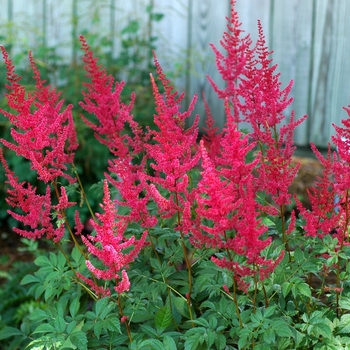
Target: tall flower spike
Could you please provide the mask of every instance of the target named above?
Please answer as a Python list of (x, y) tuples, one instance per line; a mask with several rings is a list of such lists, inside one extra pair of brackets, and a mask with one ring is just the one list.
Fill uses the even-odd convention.
[(271, 66), (272, 59), (268, 58), (271, 54), (265, 44), (265, 39), (260, 21), (258, 21), (259, 37), (256, 49), (256, 58), (250, 62), (245, 73), (246, 78), (242, 82), (239, 88), (239, 95), (242, 97), (238, 105), (244, 116), (246, 121), (250, 123), (253, 131), (250, 135), (253, 140), (257, 142), (260, 148), (260, 164), (258, 171), (257, 183), (260, 190), (272, 195), (275, 202), (280, 206), (290, 203), (291, 196), (288, 189), (296, 174), (299, 167), (291, 167), (291, 158), (295, 148), (293, 138), (295, 128), (305, 120), (306, 116), (296, 121), (294, 119), (294, 112), (292, 112), (289, 123), (281, 127), (279, 126), (286, 118), (283, 111), (291, 104), (292, 100), (289, 96), (293, 81), (285, 89), (281, 90), (281, 84), (279, 80), (280, 74), (274, 74), (277, 65)]
[(177, 92), (172, 92), (173, 88), (163, 72), (161, 67), (155, 56), (154, 59), (158, 75), (158, 79), (162, 84), (165, 91), (164, 97), (160, 92), (152, 75), (151, 79), (156, 106), (157, 113), (154, 117), (154, 122), (159, 130), (149, 130), (150, 137), (153, 142), (145, 145), (147, 157), (151, 162), (151, 166), (154, 171), (154, 176), (146, 175), (143, 176), (143, 182), (146, 187), (148, 192), (160, 206), (161, 211), (166, 200), (162, 200), (159, 192), (153, 187), (147, 187), (151, 183), (164, 189), (169, 193), (168, 205), (171, 210), (167, 213), (167, 218), (177, 212), (181, 214), (183, 202), (188, 201), (190, 195), (187, 188), (188, 182), (187, 172), (195, 167), (199, 160), (200, 156), (199, 152), (192, 154), (193, 150), (197, 148), (196, 143), (198, 132), (198, 127), (199, 116), (196, 116), (194, 123), (190, 128), (185, 129), (185, 123), (194, 108), (196, 97), (195, 95), (187, 111), (180, 113), (181, 101), (184, 95), (178, 96)]
[(302, 203), (296, 198), (296, 201), (300, 215), (306, 222), (304, 228), (306, 236), (317, 236), (322, 238), (323, 236), (328, 234), (339, 226), (341, 219), (342, 206), (335, 208), (335, 200), (336, 196), (334, 180), (332, 179), (333, 165), (333, 161), (330, 146), (328, 144), (328, 154), (326, 159), (317, 149), (315, 145), (311, 143), (311, 148), (318, 159), (324, 167), (322, 177), (317, 178), (314, 187), (308, 191), (308, 195), (311, 205), (311, 211), (309, 211), (303, 207)]
[[(54, 207), (51, 202), (50, 186), (46, 186), (46, 191), (44, 195), (37, 194), (36, 188), (31, 185), (30, 183), (24, 182), (19, 183), (18, 179), (9, 168), (3, 156), (2, 148), (0, 151), (0, 161), (4, 168), (7, 179), (6, 183), (12, 187), (7, 190), (8, 196), (5, 201), (12, 207), (20, 209), (23, 214), (19, 214), (16, 212), (9, 210), (8, 213), (16, 220), (31, 228), (31, 230), (25, 230), (14, 227), (13, 230), (18, 234), (29, 239), (35, 240), (40, 238), (45, 235), (49, 239), (53, 239), (54, 243), (60, 241), (64, 234), (64, 225), (55, 228), (52, 222), (51, 209)], [(66, 203), (68, 207), (72, 203)], [(61, 204), (61, 208), (65, 207)]]
[[(128, 207), (131, 212), (122, 219), (131, 222), (139, 222), (144, 227), (151, 227), (155, 225), (156, 221), (154, 217), (149, 217), (147, 207), (148, 197), (142, 196), (143, 188), (140, 184), (140, 180), (139, 173), (143, 173), (145, 166), (145, 159), (139, 164), (134, 164), (134, 158), (144, 152), (144, 143), (147, 139), (143, 134), (142, 130), (134, 120), (131, 113), (135, 99), (135, 94), (132, 94), (130, 105), (124, 104), (121, 100), (121, 93), (125, 84), (124, 82), (115, 82), (113, 77), (107, 74), (106, 69), (98, 64), (98, 59), (94, 57), (93, 52), (82, 35), (80, 39), (84, 53), (83, 60), (85, 64), (86, 75), (91, 81), (84, 84), (88, 91), (83, 91), (84, 101), (80, 103), (81, 107), (96, 117), (97, 122), (95, 124), (83, 116), (82, 117), (85, 123), (95, 132), (95, 136), (102, 144), (106, 145), (115, 158), (109, 161), (109, 170), (111, 174), (105, 174), (106, 178), (118, 189), (121, 200), (118, 201), (117, 205)], [(133, 133), (132, 137), (125, 131), (129, 125)]]
[[(25, 182), (19, 183), (18, 179), (8, 166), (1, 151), (0, 160), (4, 167), (7, 178), (7, 182), (11, 187), (8, 191), (7, 203), (14, 208), (21, 211), (8, 211), (15, 219), (30, 227), (28, 231), (16, 228), (13, 230), (22, 236), (32, 239), (37, 239), (44, 235), (48, 238), (58, 242), (64, 235), (65, 227), (62, 223), (66, 209), (75, 204), (68, 201), (64, 187), (61, 187), (61, 196), (57, 190), (58, 204), (54, 205), (51, 200), (51, 190), (49, 184), (59, 182), (63, 177), (72, 183), (76, 180), (67, 173), (68, 166), (73, 162), (74, 152), (78, 146), (71, 110), (73, 106), (69, 106), (61, 112), (64, 100), (59, 100), (59, 94), (49, 86), (45, 86), (45, 81), (41, 79), (40, 73), (34, 62), (33, 57), (29, 54), (30, 64), (34, 73), (35, 89), (33, 93), (27, 93), (25, 87), (20, 85), (20, 78), (16, 73), (8, 54), (2, 46), (1, 49), (7, 70), (8, 90), (7, 96), (8, 104), (17, 113), (10, 113), (1, 109), (0, 111), (14, 126), (11, 130), (11, 135), (13, 139), (13, 143), (3, 139), (0, 142), (7, 147), (29, 161), (31, 165), (31, 169), (36, 171), (38, 179), (46, 184), (44, 194), (39, 194), (36, 188)], [(53, 227), (52, 218), (53, 213), (58, 218), (57, 227)]]
[[(216, 83), (208, 75), (207, 78), (220, 99), (228, 99), (231, 105), (234, 106), (234, 101), (237, 97), (237, 90), (240, 84), (240, 81), (245, 73), (247, 63), (250, 59), (253, 52), (250, 48), (252, 42), (249, 35), (242, 37), (243, 30), (240, 28), (241, 24), (239, 20), (237, 12), (235, 9), (236, 0), (231, 0), (231, 13), (229, 18), (226, 18), (228, 22), (227, 27), (227, 32), (223, 33), (223, 38), (220, 42), (221, 46), (226, 52), (226, 56), (219, 51), (212, 43), (210, 45), (215, 54), (217, 68), (226, 85), (224, 89), (220, 89)], [(238, 109), (234, 108), (233, 114), (234, 116), (234, 122), (239, 123), (241, 120)]]
[(29, 55), (30, 59), (30, 63), (34, 73), (34, 77), (36, 82), (35, 86), (36, 90), (33, 94), (26, 93), (25, 88), (18, 83), (20, 79), (17, 75), (5, 49), (1, 47), (6, 67), (8, 71), (8, 75), (7, 80), (11, 83), (6, 85), (9, 91), (5, 96), (7, 97), (9, 106), (17, 111), (17, 115), (0, 109), (0, 111), (15, 127), (11, 129), (11, 133), (14, 143), (1, 139), (0, 141), (7, 147), (31, 162), (31, 168), (38, 172), (38, 179), (46, 183), (53, 181), (59, 177), (63, 177), (72, 183), (76, 180), (67, 174), (67, 166), (73, 162), (74, 152), (78, 147), (71, 110), (72, 106), (70, 105), (60, 113), (64, 100), (59, 101), (59, 94), (54, 89), (50, 90), (50, 86), (44, 86), (45, 81), (41, 80), (40, 73), (35, 64), (31, 54)]
[[(141, 250), (146, 244), (147, 231), (144, 232), (140, 240), (136, 240), (134, 236), (127, 238), (123, 235), (128, 223), (122, 220), (116, 221), (117, 216), (116, 214), (117, 210), (113, 202), (110, 197), (107, 180), (104, 180), (104, 194), (103, 203), (101, 207), (105, 212), (101, 214), (96, 214), (101, 223), (91, 222), (96, 231), (96, 236), (82, 236), (82, 240), (87, 247), (90, 253), (103, 263), (106, 268), (103, 270), (95, 267), (91, 261), (87, 259), (86, 264), (91, 273), (99, 279), (108, 280), (114, 280), (116, 284), (113, 289), (119, 293), (129, 290), (130, 285), (126, 271), (129, 265), (138, 255)], [(94, 285), (96, 290), (105, 295), (111, 293), (107, 290), (102, 292), (100, 287), (95, 285), (93, 281), (85, 277), (85, 282), (90, 285)], [(101, 248), (95, 247), (97, 242)]]

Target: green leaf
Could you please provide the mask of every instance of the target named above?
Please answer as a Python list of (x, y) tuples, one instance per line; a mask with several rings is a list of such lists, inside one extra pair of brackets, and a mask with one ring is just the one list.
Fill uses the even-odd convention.
[(49, 260), (46, 256), (40, 256), (34, 260), (35, 265), (42, 267), (47, 266), (52, 266), (51, 262)]
[(271, 220), (271, 219), (267, 217), (263, 217), (262, 220), (262, 224), (269, 227), (273, 227), (277, 225)]
[(114, 314), (111, 314), (107, 319), (107, 328), (109, 331), (122, 333), (121, 330), (120, 325), (120, 321), (118, 316)]
[(19, 330), (18, 329), (13, 327), (5, 326), (0, 332), (0, 340), (6, 339), (13, 336), (23, 336), (23, 333)]
[(54, 325), (57, 332), (58, 333), (63, 333), (65, 331), (66, 327), (66, 323), (63, 317), (58, 316), (54, 321)]
[(142, 329), (143, 333), (150, 335), (151, 335), (156, 338), (160, 337), (159, 336), (159, 333), (153, 328), (147, 325), (140, 324), (140, 328)]
[(226, 337), (222, 334), (217, 334), (215, 341), (216, 348), (219, 350), (224, 350), (226, 346)]
[(157, 329), (158, 332), (161, 333), (168, 327), (171, 325), (172, 321), (172, 315), (171, 310), (168, 306), (164, 306), (156, 313), (155, 318), (155, 325)]
[(72, 343), (80, 350), (86, 350), (89, 348), (87, 347), (88, 343), (87, 337), (85, 333), (86, 332), (80, 331), (73, 333), (70, 337)]
[(33, 333), (33, 334), (40, 333), (55, 333), (56, 331), (55, 327), (50, 324), (46, 323), (45, 323), (38, 326)]
[(309, 285), (306, 283), (301, 283), (297, 284), (297, 289), (300, 293), (301, 294), (310, 298), (311, 298), (311, 291)]
[(276, 339), (276, 334), (274, 329), (268, 328), (270, 329), (266, 329), (263, 334), (263, 339), (266, 344), (271, 344), (275, 343)]
[(174, 305), (176, 309), (180, 314), (188, 319), (190, 319), (190, 315), (189, 314), (187, 302), (182, 298), (180, 297), (173, 297), (172, 300)]
[(72, 318), (74, 318), (78, 312), (80, 307), (80, 303), (78, 298), (75, 298), (72, 302), (69, 307), (70, 315), (71, 313)]
[(65, 268), (66, 262), (67, 262), (65, 257), (64, 256), (61, 251), (58, 254), (58, 258), (57, 265), (60, 270), (63, 270), (64, 266)]
[(104, 299), (99, 299), (95, 304), (95, 310), (96, 316), (99, 316), (107, 307), (109, 300), (108, 298), (102, 298)]
[(163, 339), (164, 350), (177, 350), (176, 344), (174, 340), (169, 336), (165, 336)]
[(21, 280), (20, 284), (23, 285), (30, 283), (36, 283), (41, 281), (36, 277), (32, 275), (27, 275)]
[(93, 329), (94, 331), (95, 337), (96, 335), (97, 339), (99, 339), (102, 331), (103, 325), (103, 321), (97, 321), (94, 325)]
[(48, 319), (49, 316), (48, 315), (45, 310), (39, 309), (37, 309), (33, 311), (33, 312), (30, 316), (30, 320), (36, 322), (42, 322)]
[(282, 293), (284, 298), (286, 297), (291, 290), (292, 286), (293, 285), (289, 282), (284, 282), (282, 285)]
[(280, 320), (276, 320), (272, 322), (271, 327), (276, 333), (279, 337), (289, 337), (293, 336), (293, 334), (289, 326), (284, 322)]
[(146, 340), (141, 342), (138, 347), (139, 350), (164, 350), (163, 344), (158, 340), (154, 339), (148, 339)]
[(270, 306), (264, 310), (264, 318), (268, 318), (272, 316), (276, 308), (276, 306)]
[(297, 247), (294, 252), (294, 257), (296, 262), (302, 263), (305, 260), (303, 251), (298, 247)]
[(340, 322), (338, 326), (340, 330), (339, 332), (342, 333), (350, 333), (350, 314), (346, 314), (341, 316)]

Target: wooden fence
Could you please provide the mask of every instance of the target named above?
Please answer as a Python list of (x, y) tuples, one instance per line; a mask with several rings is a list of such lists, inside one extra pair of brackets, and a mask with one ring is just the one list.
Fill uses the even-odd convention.
[[(159, 59), (164, 66), (166, 72), (180, 72), (175, 79), (178, 89), (186, 92), (188, 99), (195, 93), (200, 94), (204, 91), (219, 126), (223, 126), (224, 120), (222, 101), (218, 101), (204, 75), (209, 74), (217, 83), (221, 80), (215, 68), (215, 58), (208, 45), (210, 42), (218, 45), (226, 26), (225, 16), (229, 14), (230, 4), (228, 0), (52, 0), (0, 0), (0, 28), (9, 20), (22, 28), (17, 44), (32, 46), (39, 37), (34, 34), (41, 33), (40, 40), (51, 46), (60, 44), (59, 52), (71, 60), (75, 50), (69, 49), (73, 37), (78, 35), (82, 29), (87, 28), (100, 34), (108, 32), (113, 39), (114, 51), (118, 50), (118, 34), (130, 18), (144, 19), (146, 6), (153, 3), (157, 12), (164, 14), (164, 19), (156, 23), (152, 29), (159, 38), (157, 51)], [(350, 104), (350, 68), (348, 59), (350, 51), (350, 22), (347, 17), (350, 12), (350, 0), (237, 0), (236, 8), (239, 14), (243, 29), (251, 34), (253, 40), (257, 39), (256, 19), (261, 19), (269, 48), (274, 51), (273, 58), (277, 64), (283, 87), (293, 78), (294, 84), (292, 95), (294, 99), (293, 108), (298, 118), (308, 113), (309, 118), (296, 132), (295, 140), (298, 145), (305, 146), (311, 141), (324, 148), (334, 132), (332, 123), (340, 124), (342, 119), (346, 118), (346, 114), (342, 107)], [(204, 108), (200, 97), (195, 110), (204, 120)], [(101, 21), (95, 21), (97, 12)]]

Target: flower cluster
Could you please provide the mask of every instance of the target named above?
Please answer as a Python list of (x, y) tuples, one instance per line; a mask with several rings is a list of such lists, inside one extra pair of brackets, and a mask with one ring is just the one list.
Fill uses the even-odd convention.
[[(31, 55), (29, 57), (35, 80), (35, 92), (29, 93), (19, 82), (21, 78), (17, 75), (6, 50), (1, 46), (2, 53), (7, 70), (8, 90), (7, 97), (9, 107), (16, 111), (16, 115), (1, 109), (0, 111), (13, 125), (11, 132), (14, 144), (1, 138), (0, 142), (20, 156), (30, 161), (32, 170), (36, 171), (38, 179), (44, 183), (46, 188), (45, 194), (39, 194), (36, 188), (26, 182), (19, 182), (18, 178), (9, 168), (0, 149), (0, 160), (4, 167), (7, 178), (7, 183), (12, 187), (8, 191), (7, 203), (14, 208), (20, 209), (24, 215), (13, 211), (7, 211), (17, 220), (30, 227), (32, 231), (15, 228), (16, 232), (27, 238), (37, 239), (45, 235), (56, 242), (60, 241), (64, 234), (64, 225), (59, 224), (60, 220), (64, 220), (64, 211), (76, 203), (70, 203), (67, 198), (66, 191), (62, 185), (60, 192), (57, 184), (58, 178), (66, 178), (71, 184), (76, 180), (67, 173), (68, 166), (73, 162), (74, 152), (78, 146), (72, 116), (72, 105), (61, 111), (64, 101), (59, 99), (59, 93), (45, 85)], [(54, 204), (51, 197), (51, 182), (55, 185), (58, 204)], [(55, 228), (52, 219), (53, 212), (58, 220), (58, 224)]]
[[(101, 207), (105, 212), (101, 214), (96, 214), (101, 223), (99, 224), (92, 220), (91, 224), (96, 231), (96, 235), (82, 236), (82, 240), (88, 249), (89, 253), (95, 256), (108, 269), (101, 269), (94, 266), (91, 260), (87, 260), (86, 264), (91, 273), (99, 279), (106, 281), (115, 280), (116, 284), (114, 290), (119, 293), (122, 293), (129, 290), (130, 284), (126, 270), (131, 262), (137, 257), (139, 253), (146, 243), (147, 231), (144, 232), (140, 240), (136, 240), (134, 236), (127, 238), (124, 235), (128, 223), (122, 220), (116, 221), (116, 208), (115, 204), (110, 197), (107, 180), (104, 180), (104, 194), (103, 203)], [(95, 284), (94, 281), (85, 277), (80, 274), (84, 281), (93, 288), (96, 293), (102, 296), (106, 296), (110, 295), (110, 289), (105, 289)]]
[[(153, 171), (153, 175), (145, 174), (141, 180), (150, 195), (157, 205), (161, 214), (170, 217), (177, 213), (181, 213), (185, 204), (191, 202), (190, 195), (188, 189), (188, 177), (187, 172), (194, 168), (198, 163), (200, 156), (198, 151), (193, 155), (193, 151), (197, 148), (196, 143), (198, 132), (198, 127), (199, 116), (196, 116), (194, 123), (190, 128), (185, 129), (185, 123), (194, 108), (196, 97), (195, 95), (187, 111), (180, 113), (181, 102), (185, 94), (178, 96), (177, 92), (173, 92), (173, 88), (163, 72), (161, 66), (154, 55), (154, 59), (158, 75), (158, 79), (161, 83), (165, 91), (165, 97), (160, 93), (152, 74), (151, 79), (156, 106), (157, 113), (154, 117), (154, 122), (159, 130), (149, 130), (151, 143), (145, 144), (146, 154), (146, 158), (150, 160), (150, 165)], [(167, 190), (169, 198), (163, 197), (158, 188)]]

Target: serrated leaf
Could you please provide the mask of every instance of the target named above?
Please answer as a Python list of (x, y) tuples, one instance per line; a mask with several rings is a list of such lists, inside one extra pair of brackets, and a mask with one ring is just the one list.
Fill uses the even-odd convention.
[(61, 251), (58, 254), (57, 261), (57, 265), (60, 270), (64, 270), (63, 269), (67, 262), (65, 257), (64, 256)]
[(23, 336), (23, 333), (19, 330), (18, 329), (13, 327), (5, 326), (0, 332), (0, 340), (6, 339), (13, 336)]
[(159, 333), (153, 328), (147, 325), (140, 324), (140, 327), (145, 334), (151, 335), (156, 338), (158, 338), (159, 337)]
[(45, 288), (44, 297), (45, 301), (46, 301), (53, 295), (55, 291), (51, 285), (50, 285)]
[(204, 333), (205, 340), (209, 349), (212, 349), (212, 345), (213, 345), (215, 341), (217, 336), (215, 331), (210, 329), (208, 330), (207, 331), (205, 335)]
[(42, 322), (48, 318), (48, 314), (43, 310), (41, 309), (37, 309), (33, 311), (33, 312), (30, 316), (30, 320), (34, 321), (35, 322)]
[(172, 315), (171, 310), (168, 306), (164, 306), (156, 313), (155, 318), (155, 325), (157, 329), (158, 332), (161, 333), (168, 327), (171, 325), (172, 321)]
[(278, 320), (272, 322), (271, 326), (278, 336), (283, 337), (289, 337), (293, 336), (292, 332), (290, 328), (287, 324), (282, 321)]
[(73, 319), (74, 318), (78, 312), (80, 307), (80, 303), (78, 298), (75, 298), (72, 302), (69, 307), (70, 315), (71, 315)]
[(78, 265), (84, 260), (82, 255), (78, 248), (76, 247), (74, 247), (71, 254), (73, 259), (77, 264)]
[(85, 333), (81, 331), (80, 331), (73, 333), (70, 337), (70, 338), (73, 344), (77, 346), (77, 349), (82, 350), (86, 350), (88, 349), (87, 344), (88, 346), (88, 342), (87, 337)]
[(40, 256), (34, 260), (35, 265), (36, 265), (40, 267), (48, 266), (52, 266), (52, 265), (49, 259), (45, 256)]
[(297, 284), (297, 289), (299, 292), (301, 294), (310, 298), (311, 298), (311, 291), (309, 285), (306, 283), (301, 283)]
[(105, 310), (107, 307), (109, 300), (108, 298), (101, 298), (103, 299), (99, 299), (95, 304), (95, 310), (96, 316), (99, 316), (102, 312), (105, 313)]
[(93, 329), (94, 333), (97, 338), (98, 339), (99, 339), (102, 331), (103, 326), (103, 322), (101, 321), (99, 321), (94, 324)]
[(174, 305), (176, 309), (179, 313), (180, 314), (188, 319), (190, 319), (188, 308), (188, 306), (186, 302), (183, 298), (177, 297), (173, 297), (172, 300)]
[(59, 333), (63, 333), (65, 331), (66, 327), (66, 323), (63, 317), (58, 316), (54, 321), (54, 326), (57, 332)]
[(200, 337), (196, 336), (198, 337), (190, 337), (186, 339), (185, 344), (185, 350), (197, 350), (199, 345), (200, 345)]
[(69, 336), (62, 345), (62, 349), (75, 349), (73, 350), (77, 349), (77, 346), (74, 345), (71, 340)]
[(341, 309), (350, 310), (350, 301), (347, 297), (346, 299), (341, 299), (339, 302), (339, 306)]
[(208, 328), (210, 327), (209, 323), (205, 318), (201, 317), (201, 318), (196, 319), (192, 321), (188, 321), (188, 322), (200, 325), (204, 327)]
[(350, 333), (350, 314), (344, 314), (346, 315), (342, 315), (339, 323), (338, 328), (341, 330), (338, 332), (343, 333)]
[(55, 327), (50, 324), (45, 323), (38, 326), (33, 333), (33, 334), (40, 333), (55, 333), (56, 330)]
[(305, 260), (303, 251), (298, 247), (297, 247), (294, 252), (294, 256), (295, 260), (296, 261), (300, 263), (301, 263)]
[(75, 321), (73, 321), (69, 323), (66, 329), (66, 332), (69, 334), (71, 334), (76, 327), (77, 325)]
[(282, 285), (282, 293), (284, 298), (286, 297), (291, 290), (292, 286), (292, 284), (288, 282), (284, 282)]
[(322, 337), (329, 338), (329, 340), (332, 336), (332, 332), (328, 324), (324, 323), (316, 323), (318, 324), (310, 325), (308, 328), (308, 334), (312, 334), (319, 338), (320, 334)]
[(273, 227), (277, 225), (271, 220), (271, 219), (267, 217), (263, 217), (262, 220), (262, 224), (269, 227)]
[(163, 339), (164, 350), (177, 350), (176, 344), (174, 340), (169, 336), (165, 336)]
[(276, 339), (276, 334), (274, 330), (272, 329), (266, 329), (263, 334), (264, 343), (269, 344), (275, 343)]
[(107, 329), (113, 332), (117, 332), (121, 333), (120, 322), (119, 318), (115, 315), (112, 315), (108, 317), (107, 322)]
[(163, 344), (158, 340), (154, 339), (148, 339), (141, 342), (138, 347), (139, 350), (164, 350)]
[(216, 318), (213, 316), (209, 318), (209, 325), (211, 329), (215, 329), (217, 327), (217, 323), (218, 323)]
[(215, 340), (216, 349), (219, 350), (224, 350), (226, 346), (226, 337), (222, 334), (217, 334), (217, 336)]
[(268, 318), (272, 316), (276, 308), (276, 306), (270, 306), (264, 310), (264, 318)]
[(49, 257), (50, 262), (51, 260), (52, 265), (56, 267), (57, 265), (57, 255), (52, 252), (50, 252)]
[(20, 284), (23, 285), (30, 283), (36, 283), (41, 281), (35, 276), (31, 275), (27, 275), (21, 280)]

